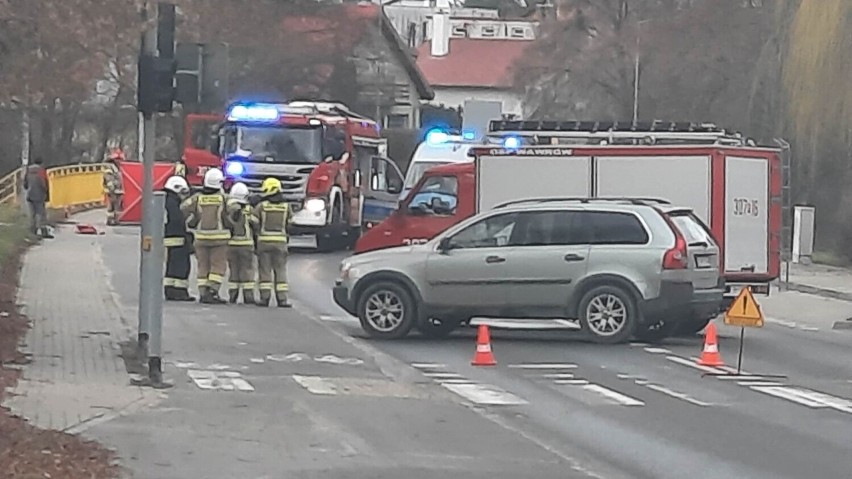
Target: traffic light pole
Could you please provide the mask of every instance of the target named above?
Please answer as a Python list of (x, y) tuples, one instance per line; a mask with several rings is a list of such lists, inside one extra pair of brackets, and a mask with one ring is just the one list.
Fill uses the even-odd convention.
[[(160, 349), (162, 329), (163, 292), (163, 202), (161, 197), (156, 203), (153, 188), (156, 139), (156, 111), (142, 111), (144, 145), (142, 158), (143, 168), (141, 242), (138, 321), (138, 353), (137, 358), (143, 361), (147, 359), (149, 376), (147, 384), (156, 387), (162, 386), (161, 353)], [(155, 23), (144, 35), (142, 40), (141, 55), (153, 57), (157, 55), (157, 28)], [(149, 2), (146, 6), (146, 20), (156, 17), (156, 5)], [(153, 9), (155, 14), (149, 15)]]

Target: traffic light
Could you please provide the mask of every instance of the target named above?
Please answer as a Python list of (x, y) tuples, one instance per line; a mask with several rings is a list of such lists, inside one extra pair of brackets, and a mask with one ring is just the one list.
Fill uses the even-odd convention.
[(175, 94), (174, 79), (176, 71), (176, 64), (174, 58), (162, 58), (149, 55), (140, 55), (138, 66), (137, 109), (144, 114), (167, 113), (172, 111)]

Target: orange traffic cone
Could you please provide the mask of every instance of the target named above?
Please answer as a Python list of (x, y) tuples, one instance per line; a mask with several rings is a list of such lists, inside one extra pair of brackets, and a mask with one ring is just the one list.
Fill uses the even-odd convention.
[(486, 324), (480, 324), (478, 330), (476, 352), (473, 360), (471, 364), (475, 366), (493, 366), (497, 364), (492, 351), (489, 328)]
[(697, 364), (705, 366), (723, 366), (724, 364), (718, 348), (717, 333), (715, 323), (711, 322), (706, 328), (705, 339), (703, 350)]

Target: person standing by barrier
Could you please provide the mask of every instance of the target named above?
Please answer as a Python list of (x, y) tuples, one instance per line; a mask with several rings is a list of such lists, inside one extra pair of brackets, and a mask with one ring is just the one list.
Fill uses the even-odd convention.
[(185, 179), (179, 176), (172, 176), (165, 181), (164, 189), (166, 194), (165, 203), (166, 218), (164, 243), (167, 250), (164, 290), (165, 299), (171, 301), (196, 301), (188, 292), (188, 279), (191, 267), (190, 257), (191, 253), (190, 239), (187, 230), (184, 215), (181, 209), (182, 200), (191, 192)]
[(229, 303), (236, 304), (241, 290), (243, 294), (243, 304), (254, 304), (255, 275), (254, 258), (255, 244), (253, 238), (253, 231), (259, 221), (253, 214), (252, 209), (249, 205), (249, 189), (244, 183), (237, 182), (232, 186), (228, 203), (228, 212), (229, 224), (232, 235), (228, 245), (228, 266), (230, 271), (229, 284)]
[(207, 304), (224, 304), (227, 302), (219, 297), (219, 290), (224, 280), (227, 264), (228, 242), (232, 236), (227, 227), (227, 200), (222, 190), (224, 175), (220, 169), (212, 168), (205, 173), (201, 192), (189, 197), (180, 207), (187, 219), (187, 225), (194, 230), (194, 246), (197, 263), (197, 274), (200, 302)]
[(282, 194), (282, 189), (280, 181), (274, 178), (267, 178), (262, 185), (262, 200), (254, 208), (254, 216), (258, 218), (258, 229), (257, 249), (259, 272), (259, 286), (260, 300), (257, 304), (265, 307), (269, 305), (273, 288), (274, 288), (278, 307), (285, 308), (292, 307), (287, 298), (289, 289), (286, 271), (287, 265), (288, 245), (287, 226), (291, 219), (289, 206)]
[(50, 196), (47, 172), (43, 165), (43, 161), (39, 156), (33, 160), (33, 164), (28, 166), (23, 181), (23, 185), (26, 191), (26, 199), (28, 204), (30, 215), (30, 230), (32, 234), (45, 238), (52, 238), (46, 226), (46, 203), (49, 202)]
[(116, 225), (121, 214), (124, 193), (122, 179), (120, 169), (120, 161), (124, 161), (125, 157), (121, 149), (116, 149), (112, 151), (107, 159), (103, 179), (104, 190), (108, 200), (107, 211), (107, 225)]

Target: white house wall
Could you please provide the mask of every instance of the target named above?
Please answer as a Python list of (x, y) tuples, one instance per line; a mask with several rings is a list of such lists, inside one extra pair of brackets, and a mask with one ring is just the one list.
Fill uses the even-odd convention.
[(455, 108), (464, 105), (465, 101), (470, 100), (493, 101), (501, 101), (503, 114), (513, 114), (519, 117), (523, 117), (523, 106), (521, 94), (504, 90), (456, 87), (439, 87), (433, 86), (435, 93), (435, 99), (429, 103), (436, 105), (442, 105)]

